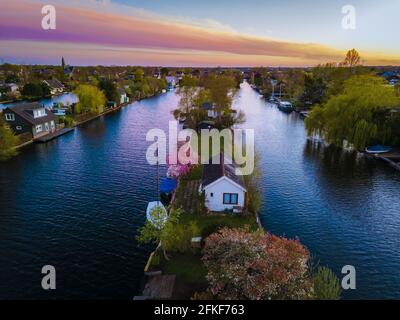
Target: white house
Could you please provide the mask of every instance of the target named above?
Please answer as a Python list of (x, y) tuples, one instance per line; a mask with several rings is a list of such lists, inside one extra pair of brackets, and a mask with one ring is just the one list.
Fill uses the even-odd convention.
[(215, 105), (213, 103), (209, 102), (206, 102), (202, 104), (202, 106), (203, 110), (207, 111), (207, 114), (209, 118), (213, 118), (214, 119), (218, 117), (218, 113), (215, 108)]
[(6, 88), (7, 88), (9, 92), (15, 93), (19, 91), (19, 88), (17, 84), (13, 83), (8, 83), (7, 85), (6, 83)]
[(118, 90), (120, 98), (120, 104), (128, 103), (129, 101), (129, 99), (124, 89), (122, 89), (122, 88)]
[(245, 205), (245, 199), (247, 190), (244, 184), (243, 177), (235, 174), (235, 164), (227, 164), (223, 156), (221, 156), (220, 164), (206, 164), (203, 168), (203, 176), (199, 191), (205, 193), (205, 204), (208, 209), (213, 212), (222, 212), (226, 211), (235, 212), (242, 212)]

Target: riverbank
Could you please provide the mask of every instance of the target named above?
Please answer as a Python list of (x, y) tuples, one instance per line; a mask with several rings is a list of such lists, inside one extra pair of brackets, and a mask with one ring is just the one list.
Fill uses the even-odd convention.
[[(199, 234), (195, 235), (196, 241), (192, 238), (191, 248), (183, 252), (181, 251), (168, 253), (169, 258), (167, 260), (162, 252), (160, 244), (150, 255), (144, 269), (145, 283), (143, 289), (142, 296), (135, 297), (138, 299), (191, 299), (196, 293), (203, 292), (207, 289), (208, 283), (206, 279), (206, 270), (202, 261), (202, 246), (206, 238), (213, 233), (224, 227), (233, 228), (239, 228), (247, 226), (252, 230), (256, 230), (260, 228), (256, 215), (250, 213), (246, 214), (240, 214), (208, 213), (202, 204), (203, 199), (199, 194), (198, 189), (201, 181), (202, 173), (202, 164), (193, 168), (190, 172), (179, 179), (178, 186), (173, 195), (172, 200), (168, 207), (169, 211), (181, 209), (182, 213), (179, 219), (178, 224), (185, 228), (189, 228), (193, 225), (197, 226)], [(163, 281), (168, 278), (170, 281)], [(163, 286), (163, 290), (158, 289)]]
[[(127, 106), (135, 101), (126, 102), (119, 105), (113, 108), (108, 108), (103, 112), (99, 114), (94, 114), (96, 115), (90, 114), (79, 115), (74, 118), (74, 122), (71, 128), (68, 132), (72, 131), (75, 128), (106, 115), (118, 111), (122, 108)], [(23, 137), (20, 134), (22, 142), (13, 148), (18, 149), (22, 149), (27, 146), (37, 141), (37, 139)], [(48, 138), (44, 137), (40, 138), (38, 142), (46, 142), (57, 138), (67, 132), (61, 131), (63, 132), (52, 134), (48, 134), (50, 135)], [(156, 97), (161, 95), (165, 93), (160, 93), (153, 96), (147, 97), (141, 100), (149, 99), (155, 97)], [(53, 97), (58, 98), (63, 95), (56, 95)], [(70, 95), (67, 91), (65, 94)], [(0, 109), (0, 114), (2, 112)]]
[[(168, 133), (168, 124), (179, 102), (179, 96), (171, 92), (151, 99), (142, 100), (105, 117), (101, 117), (58, 139), (56, 143), (30, 145), (19, 156), (0, 164), (0, 206), (2, 210), (0, 229), (0, 266), (3, 277), (3, 299), (116, 299), (131, 300), (133, 295), (141, 294), (140, 285), (145, 264), (152, 249), (135, 241), (136, 232), (146, 221), (146, 205), (156, 197), (155, 185), (156, 169), (147, 163), (146, 154), (149, 144), (145, 139), (148, 131), (157, 127)], [(241, 127), (254, 129), (261, 173), (262, 207), (259, 214), (262, 225), (274, 234), (299, 239), (312, 253), (316, 260), (332, 269), (340, 278), (342, 266), (352, 264), (357, 272), (357, 289), (344, 292), (343, 299), (400, 299), (400, 285), (400, 259), (398, 230), (400, 230), (400, 204), (398, 195), (400, 177), (383, 162), (320, 144), (308, 142), (303, 122), (296, 113), (285, 114), (268, 104), (247, 86), (243, 84), (234, 101), (234, 109), (246, 111), (246, 123)], [(54, 291), (44, 291), (36, 282), (42, 266), (50, 263), (56, 267), (58, 274), (62, 274), (63, 283)], [(160, 174), (165, 174), (166, 168), (160, 165)]]

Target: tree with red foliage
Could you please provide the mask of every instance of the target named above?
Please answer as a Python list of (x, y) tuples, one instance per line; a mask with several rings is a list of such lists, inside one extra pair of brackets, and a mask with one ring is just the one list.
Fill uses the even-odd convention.
[(247, 228), (239, 229), (232, 229), (224, 228), (209, 236), (205, 242), (203, 261), (208, 271), (207, 276), (209, 283), (209, 291), (218, 299), (248, 299), (252, 300), (269, 299), (306, 299), (312, 297), (312, 282), (309, 275), (307, 263), (310, 257), (309, 251), (297, 240), (290, 240), (260, 231), (252, 232)]

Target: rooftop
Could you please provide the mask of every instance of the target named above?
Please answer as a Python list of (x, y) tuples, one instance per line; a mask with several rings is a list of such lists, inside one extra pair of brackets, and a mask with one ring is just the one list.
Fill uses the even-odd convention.
[(236, 183), (245, 188), (244, 180), (242, 176), (236, 175), (235, 170), (238, 167), (234, 163), (230, 164), (226, 163), (228, 161), (221, 152), (219, 164), (213, 164), (212, 162), (216, 162), (215, 158), (210, 164), (205, 164), (203, 169), (202, 186), (203, 188), (219, 179), (224, 176)]
[[(31, 103), (21, 103), (14, 106), (7, 108), (9, 109), (24, 119), (28, 122), (34, 125), (41, 124), (44, 122), (47, 122), (52, 120), (56, 120), (58, 118), (52, 113), (45, 109), (45, 106), (37, 102), (33, 102)], [(46, 115), (41, 117), (35, 118), (34, 118), (33, 114), (33, 110), (37, 110), (35, 109), (44, 109), (46, 110), (46, 111)]]

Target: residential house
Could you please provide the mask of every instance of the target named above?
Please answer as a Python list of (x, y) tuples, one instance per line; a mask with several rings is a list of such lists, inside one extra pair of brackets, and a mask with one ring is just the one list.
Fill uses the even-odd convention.
[(8, 83), (4, 86), (6, 87), (8, 92), (15, 93), (19, 92), (19, 88), (17, 84), (13, 83)]
[(57, 117), (52, 112), (48, 110), (41, 104), (37, 102), (31, 103), (22, 103), (8, 107), (3, 110), (3, 115), (5, 120), (16, 134), (31, 133), (33, 138), (37, 138), (52, 132), (56, 131)]
[(64, 74), (70, 78), (74, 77), (73, 76), (74, 67), (72, 66), (67, 65), (64, 69)]
[(176, 73), (176, 77), (178, 80), (182, 80), (184, 76), (185, 75), (183, 71), (177, 71)]
[(65, 88), (63, 84), (58, 80), (54, 78), (55, 79), (48, 80), (44, 80), (43, 83), (45, 83), (50, 89), (51, 94), (53, 95), (62, 94)]
[(120, 97), (120, 104), (124, 104), (129, 102), (129, 99), (125, 91), (125, 89), (121, 88), (119, 90), (118, 88), (118, 92)]
[(201, 106), (203, 110), (207, 111), (207, 114), (209, 118), (213, 118), (213, 119), (217, 118), (219, 114), (216, 110), (215, 108), (215, 104), (210, 102), (207, 102), (203, 103), (202, 106)]
[(228, 164), (228, 159), (221, 154), (219, 164), (205, 164), (203, 167), (203, 176), (199, 191), (205, 193), (205, 204), (209, 211), (214, 212), (226, 212), (228, 211), (234, 213), (242, 212), (244, 210), (247, 190), (245, 186), (243, 178), (241, 175), (237, 175), (236, 169), (238, 169), (235, 164)]

